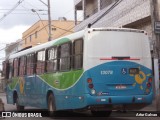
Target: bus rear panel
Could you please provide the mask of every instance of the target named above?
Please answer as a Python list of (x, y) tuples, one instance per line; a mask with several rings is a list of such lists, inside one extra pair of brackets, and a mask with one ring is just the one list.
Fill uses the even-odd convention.
[(86, 60), (85, 64), (86, 74), (86, 93), (88, 101), (88, 106), (105, 105), (126, 105), (131, 106), (131, 110), (137, 103), (136, 109), (144, 107), (147, 104), (151, 104), (153, 99), (152, 82), (151, 58), (149, 42), (146, 33), (143, 32), (119, 31), (91, 30), (88, 36), (88, 41), (86, 44), (86, 56), (85, 60)]

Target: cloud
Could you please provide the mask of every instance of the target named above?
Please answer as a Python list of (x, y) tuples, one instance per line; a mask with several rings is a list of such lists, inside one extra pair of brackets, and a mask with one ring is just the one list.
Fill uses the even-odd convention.
[[(8, 29), (18, 25), (31, 25), (35, 23), (35, 22), (39, 20), (39, 18), (37, 14), (32, 12), (31, 9), (40, 9), (47, 10), (47, 7), (38, 0), (26, 0), (18, 6), (14, 12), (13, 12), (9, 15), (2, 21), (0, 23), (0, 28), (4, 29)], [(74, 18), (74, 4), (73, 0), (50, 0), (51, 4), (51, 17), (54, 21), (54, 19), (58, 19), (60, 17), (65, 17), (70, 20), (73, 20)], [(17, 0), (12, 1), (10, 0), (0, 0), (0, 9), (9, 9), (13, 8), (13, 7), (19, 0), (15, 1)], [(41, 19), (48, 19), (47, 12), (48, 11), (37, 11), (37, 12), (41, 17)], [(0, 11), (0, 17), (1, 17), (8, 11), (1, 10)], [(47, 3), (47, 0), (44, 0), (45, 3)], [(45, 15), (40, 15), (42, 14), (47, 14)]]
[(3, 30), (5, 29), (0, 29), (0, 36), (1, 34), (0, 39), (0, 43), (9, 43), (14, 42), (18, 39), (21, 39), (22, 38), (22, 34), (25, 30), (26, 32), (26, 28), (27, 29), (31, 26), (18, 25), (20, 26), (16, 26), (10, 29), (6, 30), (7, 29)]
[(7, 43), (15, 42), (17, 40), (22, 38), (22, 34), (25, 30), (29, 28), (31, 26), (26, 26), (22, 25), (24, 26), (19, 25), (21, 26), (16, 26), (10, 29), (5, 30), (7, 29), (0, 29), (0, 36), (1, 34), (0, 39), (0, 70), (1, 68), (1, 64), (4, 59), (5, 55), (5, 53), (3, 47), (4, 49)]
[[(10, 14), (2, 21), (0, 21), (0, 49), (4, 48), (5, 46), (4, 42), (5, 43), (9, 43), (14, 42), (18, 39), (21, 39), (22, 37), (22, 33), (28, 29), (28, 27), (39, 21), (39, 18), (37, 14), (32, 12), (31, 9), (42, 9), (47, 10), (47, 7), (38, 0), (25, 0), (22, 4), (17, 7), (15, 11)], [(51, 16), (52, 20), (56, 20), (60, 17), (65, 17), (69, 20), (74, 20), (74, 0), (50, 0), (51, 4)], [(20, 0), (0, 0), (0, 18), (9, 10), (3, 10), (6, 9), (10, 9)], [(38, 13), (41, 17), (41, 19), (48, 19), (48, 16), (46, 15), (40, 15), (43, 13), (47, 14), (47, 11), (38, 12)], [(1, 60), (4, 56), (4, 51), (0, 51), (0, 69), (1, 67)], [(46, 3), (47, 3), (47, 0), (42, 0)]]

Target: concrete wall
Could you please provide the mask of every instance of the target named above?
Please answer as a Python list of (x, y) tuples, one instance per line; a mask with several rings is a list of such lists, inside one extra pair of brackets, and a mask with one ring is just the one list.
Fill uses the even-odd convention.
[(100, 8), (101, 10), (109, 5), (114, 1), (112, 0), (100, 0)]
[(11, 43), (6, 45), (5, 51), (5, 55), (6, 57), (21, 50), (22, 49), (23, 41), (20, 39), (16, 41), (17, 42)]
[[(23, 48), (30, 46), (36, 46), (36, 45), (44, 43), (48, 41), (48, 28), (47, 23), (48, 25), (48, 21), (38, 21), (37, 23), (36, 23), (23, 33), (23, 38), (24, 42), (23, 44)], [(52, 29), (53, 27), (52, 34), (52, 39), (55, 39), (69, 34), (73, 33), (73, 31), (74, 21), (67, 21), (59, 20), (55, 20), (53, 21), (52, 22)], [(36, 31), (37, 33), (37, 38), (36, 35)], [(30, 37), (31, 35), (31, 39), (30, 41)], [(43, 22), (43, 24), (41, 23)], [(47, 27), (44, 27), (45, 26)]]
[(85, 15), (87, 15), (83, 18), (87, 18), (91, 16), (97, 12), (98, 12), (98, 0), (85, 0), (85, 5), (86, 3), (85, 8)]
[[(148, 0), (118, 0), (120, 1), (115, 4), (113, 3), (107, 7), (101, 10), (92, 16), (85, 20), (75, 27), (75, 31), (78, 31), (83, 29), (90, 23), (96, 23), (92, 26), (95, 27), (122, 27), (140, 20), (143, 19), (150, 17), (151, 12), (150, 11), (150, 1)], [(140, 24), (139, 24), (140, 26), (135, 27), (137, 28), (147, 29), (150, 35), (151, 32), (151, 26), (149, 20), (148, 23)], [(114, 4), (114, 8), (113, 6)], [(98, 22), (95, 22), (96, 21)]]

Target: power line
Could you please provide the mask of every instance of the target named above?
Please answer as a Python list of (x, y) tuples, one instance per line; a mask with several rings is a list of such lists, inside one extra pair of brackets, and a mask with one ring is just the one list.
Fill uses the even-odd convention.
[(24, 2), (26, 3), (34, 8), (39, 9), (37, 7), (27, 1)]
[[(62, 28), (52, 25), (53, 26), (56, 28), (58, 28), (68, 32), (73, 32), (69, 30), (71, 29), (67, 30)], [(39, 32), (46, 28), (48, 25), (48, 24), (44, 26), (39, 30), (36, 32)], [(18, 44), (23, 41), (24, 41), (26, 40), (22, 40), (17, 42), (11, 44), (11, 45)], [(1, 49), (0, 50), (1, 51), (7, 49), (10, 45), (5, 47)], [(31, 36), (35, 34), (35, 33), (29, 35), (31, 35)], [(66, 35), (66, 32), (65, 33)]]
[[(25, 41), (23, 39), (17, 42), (15, 42), (13, 43), (8, 46), (4, 47), (5, 48), (0, 49), (0, 51), (7, 49), (10, 45), (18, 44), (23, 41)], [(46, 26), (49, 26), (47, 25), (45, 26), (38, 31), (36, 32), (39, 32), (43, 30)], [(34, 33), (35, 34), (30, 34), (32, 35), (36, 34)]]
[(0, 18), (0, 22), (5, 19), (8, 15), (14, 11), (24, 0), (19, 0), (19, 2), (17, 2), (15, 6), (5, 14), (4, 14), (2, 18)]
[[(30, 11), (30, 9), (16, 9), (13, 11)], [(34, 9), (37, 11), (46, 11), (48, 10), (40, 9)], [(0, 9), (0, 11), (3, 11), (10, 10), (12, 9)]]
[(121, 1), (122, 3), (122, 0), (118, 1), (120, 0), (116, 1), (113, 5), (113, 7), (112, 5), (110, 9), (109, 9), (99, 17), (93, 22), (90, 24), (92, 25), (96, 23), (97, 22), (102, 18), (108, 13), (111, 11), (112, 11), (112, 9), (116, 7)]
[[(33, 13), (11, 13), (10, 15), (20, 14), (21, 15), (25, 15), (27, 14), (32, 15), (36, 15)], [(41, 15), (46, 15), (48, 14), (42, 13), (38, 14)], [(0, 14), (4, 14), (5, 13), (1, 13), (0, 11)]]
[[(73, 32), (71, 30), (77, 26), (74, 26), (71, 28), (67, 30), (64, 29), (56, 26), (53, 27), (55, 27), (66, 31), (67, 32), (63, 33), (59, 36), (58, 37), (58, 38), (67, 33), (68, 32)], [(39, 31), (36, 32), (39, 32), (44, 29), (44, 28), (48, 26), (48, 24), (44, 26), (43, 25), (43, 29), (42, 27)], [(17, 44), (25, 40), (21, 40), (21, 41), (16, 42), (13, 44)], [(1, 51), (9, 47), (10, 46), (0, 49), (0, 51)], [(21, 6), (25, 8), (26, 9), (31, 10), (25, 7), (21, 4)], [(72, 26), (71, 24), (69, 27), (68, 25), (68, 28)], [(35, 33), (29, 35), (31, 35), (31, 36), (35, 34)], [(79, 18), (83, 17), (83, 15), (80, 17)], [(96, 7), (96, 9), (97, 9), (97, 8)], [(80, 24), (80, 23), (79, 22), (79, 24)], [(53, 26), (53, 25), (52, 24), (52, 26)]]
[(49, 36), (49, 34), (47, 30), (46, 27), (44, 27), (45, 26), (40, 16), (37, 12), (36, 10), (32, 9), (32, 12), (35, 12), (38, 16), (41, 22), (46, 31), (46, 32)]
[(63, 28), (57, 27), (59, 26), (52, 25), (53, 27), (58, 28), (67, 32), (69, 32), (73, 33), (74, 32)]
[[(67, 32), (63, 33), (59, 36), (58, 37), (58, 38), (67, 33), (68, 32), (73, 32), (71, 30), (76, 27), (76, 25), (71, 28), (67, 30), (56, 26), (53, 27), (55, 27), (66, 31)], [(36, 32), (39, 32), (44, 29), (44, 28), (48, 26), (49, 25), (46, 25), (38, 31)], [(21, 40), (21, 41), (16, 42), (13, 44), (17, 44), (25, 40)], [(5, 48), (0, 49), (1, 52), (3, 50), (6, 49), (6, 46)], [(30, 35), (32, 35), (36, 34), (34, 33), (32, 34)], [(69, 28), (71, 26), (70, 24)], [(83, 17), (82, 15), (81, 17)], [(95, 17), (97, 17), (96, 15)], [(96, 7), (96, 9), (97, 9), (97, 8)], [(80, 17), (79, 16), (79, 18), (80, 18)], [(80, 24), (80, 23), (79, 22), (79, 24)], [(53, 25), (52, 24), (52, 26), (53, 26)]]
[[(95, 24), (98, 20), (100, 20), (102, 17), (104, 17), (104, 15), (108, 14), (112, 10), (123, 0), (117, 1), (109, 9), (107, 9), (107, 11), (104, 12), (102, 15), (99, 16), (98, 14), (96, 16), (94, 16), (94, 18), (91, 19), (95, 20), (95, 21), (92, 22), (91, 25)], [(77, 25), (80, 24), (81, 22), (80, 22), (76, 25), (69, 29), (70, 30), (74, 29)], [(66, 34), (67, 32), (66, 33), (63, 33), (59, 36), (58, 37), (60, 37)], [(93, 11), (96, 11), (97, 10), (97, 8), (94, 9)], [(103, 4), (102, 3), (100, 7), (102, 7), (103, 4), (105, 4), (103, 3)], [(89, 21), (88, 25), (91, 22)], [(97, 18), (96, 21), (95, 18)], [(83, 15), (81, 17), (83, 17)], [(69, 27), (71, 27), (71, 25)], [(79, 19), (80, 17), (78, 18)], [(93, 14), (92, 15), (93, 15)], [(98, 17), (98, 18), (97, 17)]]

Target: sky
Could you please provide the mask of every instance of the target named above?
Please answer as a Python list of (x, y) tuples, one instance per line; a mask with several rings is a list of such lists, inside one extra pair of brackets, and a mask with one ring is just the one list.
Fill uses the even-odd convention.
[[(10, 14), (3, 19), (1, 20), (2, 17), (20, 1), (18, 0), (0, 0), (0, 68), (1, 70), (1, 62), (4, 57), (4, 51), (2, 50), (1, 49), (3, 49), (7, 43), (15, 42), (17, 40), (22, 38), (22, 33), (26, 30), (32, 25), (38, 21), (39, 21), (39, 18), (37, 14), (32, 12), (31, 9), (35, 9), (42, 19), (46, 19), (46, 21), (48, 17), (47, 14), (47, 6), (46, 6), (38, 0), (25, 0)], [(60, 17), (66, 17), (68, 21), (69, 20), (74, 20), (74, 0), (50, 0), (51, 6), (51, 16), (52, 20), (56, 20)], [(46, 3), (47, 3), (47, 0), (41, 0)], [(44, 11), (39, 11), (39, 10), (43, 10)]]

